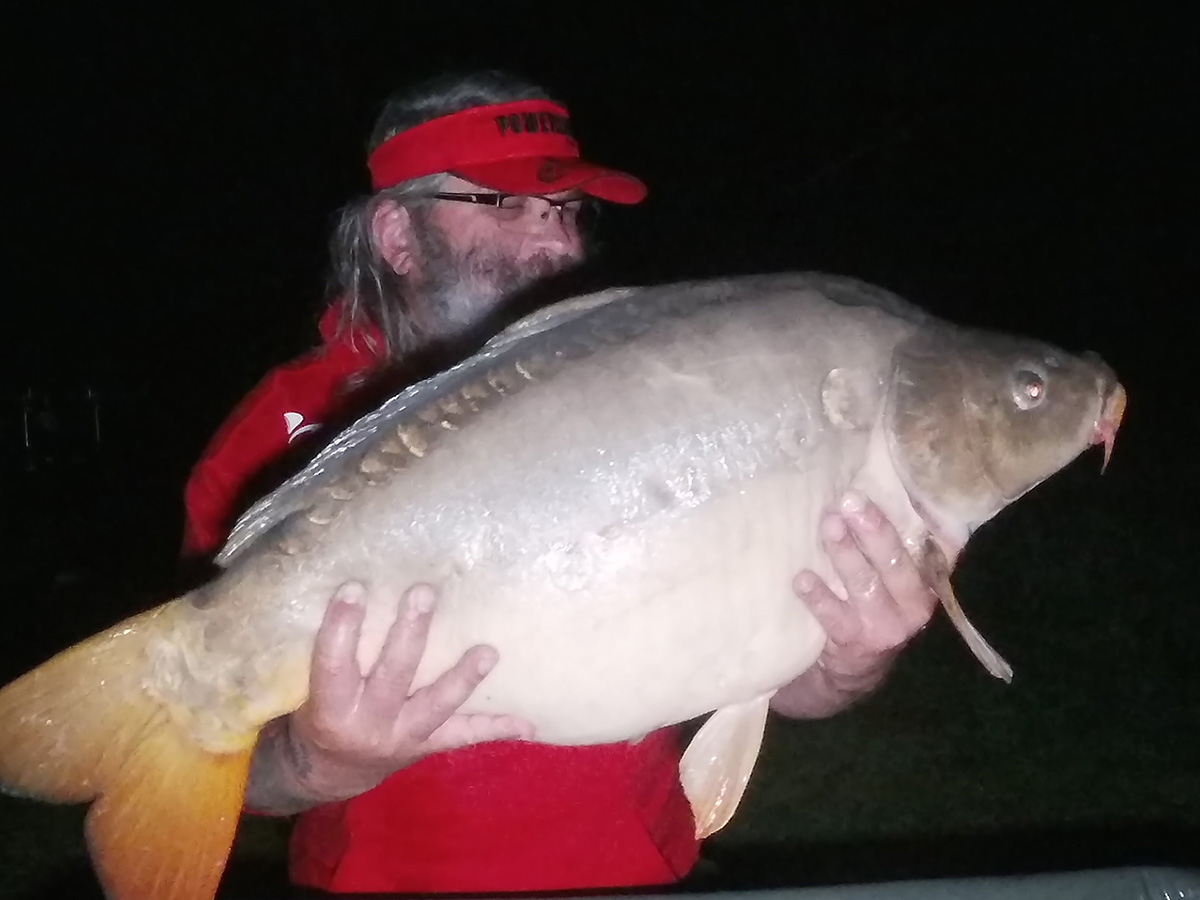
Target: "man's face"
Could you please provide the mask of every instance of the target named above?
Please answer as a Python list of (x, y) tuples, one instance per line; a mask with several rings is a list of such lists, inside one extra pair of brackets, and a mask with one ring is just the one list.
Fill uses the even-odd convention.
[[(429, 206), (412, 210), (414, 278), (437, 330), (448, 338), (479, 323), (507, 297), (539, 280), (567, 269), (584, 259), (584, 246), (577, 221), (536, 198), (529, 198), (523, 209), (511, 210), (473, 203), (433, 200)], [(448, 192), (491, 192), (487, 188), (450, 176), (440, 190)], [(556, 200), (571, 196), (573, 192), (547, 195)]]

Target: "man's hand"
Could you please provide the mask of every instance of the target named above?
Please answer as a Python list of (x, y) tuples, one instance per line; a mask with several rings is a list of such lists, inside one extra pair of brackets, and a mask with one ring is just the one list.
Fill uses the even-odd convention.
[(777, 693), (772, 700), (772, 709), (795, 718), (817, 718), (832, 715), (876, 689), (885, 678), (898, 652), (928, 623), (938, 603), (936, 596), (926, 585), (897, 532), (878, 507), (854, 491), (844, 499), (839, 511), (829, 511), (821, 520), (820, 531), (826, 551), (848, 595), (846, 601), (837, 596), (826, 583), (809, 570), (799, 573), (793, 587), (827, 632), (827, 643), (816, 664)]
[(392, 773), (431, 754), (486, 741), (533, 738), (533, 726), (515, 717), (457, 714), (458, 709), (498, 661), (495, 649), (485, 646), (472, 647), (441, 677), (410, 695), (411, 683), (423, 653), (436, 594), (429, 586), (419, 584), (406, 592), (373, 669), (362, 674), (356, 657), (364, 615), (362, 586), (351, 582), (340, 589), (331, 602), (315, 640), (309, 698), (298, 710), (264, 729), (252, 765), (246, 805), (255, 811), (287, 815), (326, 802), (346, 799), (372, 789)]

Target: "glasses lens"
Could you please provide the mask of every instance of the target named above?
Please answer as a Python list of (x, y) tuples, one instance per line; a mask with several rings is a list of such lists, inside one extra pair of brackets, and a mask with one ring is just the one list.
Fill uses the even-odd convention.
[(589, 217), (589, 211), (596, 206), (587, 198), (573, 198), (564, 202), (552, 202), (543, 197), (519, 195), (511, 195), (503, 198), (493, 211), (499, 224), (508, 229), (534, 233), (547, 226), (554, 217), (559, 217), (564, 225), (581, 227)]

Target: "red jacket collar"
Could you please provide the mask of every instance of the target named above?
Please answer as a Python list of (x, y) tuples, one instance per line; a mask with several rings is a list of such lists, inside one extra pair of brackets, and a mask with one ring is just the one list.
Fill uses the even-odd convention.
[(338, 298), (332, 302), (320, 317), (318, 327), (323, 340), (328, 346), (348, 349), (355, 355), (365, 355), (375, 360), (382, 360), (386, 354), (386, 340), (384, 334), (372, 321), (360, 321), (348, 327), (343, 327), (342, 318), (345, 302), (344, 298)]

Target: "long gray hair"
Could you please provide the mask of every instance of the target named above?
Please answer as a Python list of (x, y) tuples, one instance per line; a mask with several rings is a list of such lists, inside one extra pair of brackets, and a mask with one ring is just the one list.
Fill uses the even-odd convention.
[[(330, 295), (343, 303), (340, 327), (345, 330), (370, 321), (381, 331), (386, 346), (381, 348), (388, 360), (396, 361), (421, 346), (426, 338), (418, 310), (413, 309), (403, 279), (383, 259), (374, 241), (371, 224), (375, 211), (382, 202), (390, 200), (409, 207), (418, 218), (423, 210), (417, 197), (439, 190), (446, 176), (439, 174), (414, 179), (375, 193), (354, 198), (342, 208), (331, 241)], [(367, 145), (368, 155), (392, 136), (429, 120), (481, 105), (531, 99), (553, 99), (542, 87), (496, 69), (467, 74), (444, 74), (390, 97), (379, 116)]]

